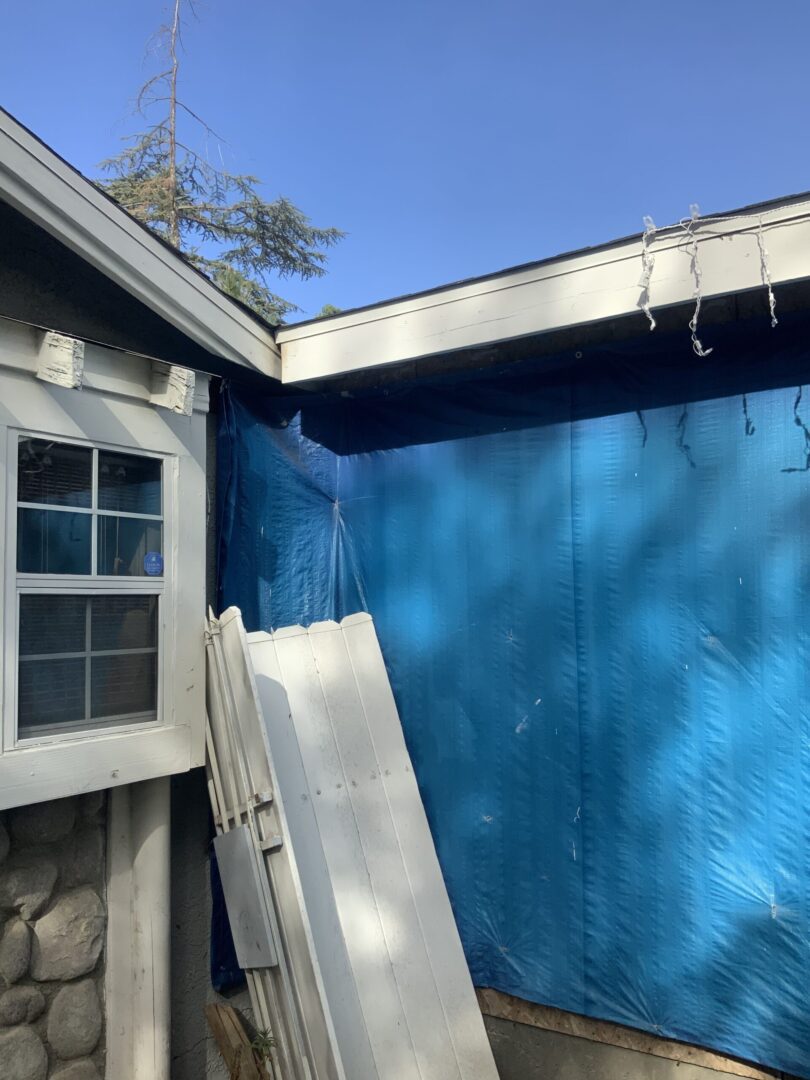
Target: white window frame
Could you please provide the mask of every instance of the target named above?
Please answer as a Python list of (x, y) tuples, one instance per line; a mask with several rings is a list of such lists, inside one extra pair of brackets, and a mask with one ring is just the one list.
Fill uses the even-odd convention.
[[(85, 740), (164, 728), (171, 713), (170, 682), (165, 676), (166, 653), (174, 639), (175, 584), (177, 568), (171, 555), (175, 550), (175, 519), (177, 499), (177, 460), (174, 455), (125, 444), (116, 444), (27, 428), (9, 427), (7, 435), (7, 476), (5, 588), (5, 672), (3, 702), (2, 754), (7, 755), (41, 746), (81, 742)], [(139, 720), (133, 715), (130, 722), (90, 724), (72, 729), (18, 736), (18, 675), (19, 597), (24, 594), (123, 595), (156, 595), (158, 600), (157, 681), (156, 715)], [(32, 574), (17, 572), (17, 508), (43, 509), (41, 505), (17, 502), (19, 442), (24, 438), (41, 439), (93, 449), (92, 496), (90, 508), (50, 507), (43, 508), (92, 515), (95, 520), (91, 532), (92, 570), (97, 560), (97, 520), (102, 516), (128, 517), (157, 521), (157, 515), (112, 512), (98, 509), (98, 451), (107, 451), (160, 460), (162, 464), (161, 477), (163, 575), (138, 577), (99, 575)]]

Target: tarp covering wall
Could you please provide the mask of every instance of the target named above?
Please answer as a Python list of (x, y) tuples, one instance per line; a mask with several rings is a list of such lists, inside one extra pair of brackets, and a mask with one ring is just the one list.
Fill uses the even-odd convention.
[(712, 357), (698, 360), (684, 341), (648, 336), (643, 342), (517, 365), (513, 369), (352, 397), (261, 398), (231, 388), (219, 403), (220, 605), (238, 604), (249, 630), (305, 623), (365, 609), (374, 617), (474, 982), (544, 1003), (711, 1047), (810, 1077), (810, 1014), (806, 994), (810, 947), (810, 440), (801, 383), (810, 370), (806, 326), (783, 322), (778, 329), (713, 330)]

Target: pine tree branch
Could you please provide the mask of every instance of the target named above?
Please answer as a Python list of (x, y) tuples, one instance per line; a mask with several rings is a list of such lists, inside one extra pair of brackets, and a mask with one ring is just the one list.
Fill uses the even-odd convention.
[(139, 90), (136, 100), (136, 111), (143, 114), (146, 109), (159, 100), (168, 100), (166, 99), (150, 98), (147, 103), (146, 97), (152, 87), (165, 80), (170, 76), (172, 71), (168, 70), (159, 73), (151, 77)]
[(195, 110), (180, 99), (178, 92), (184, 9), (196, 14), (191, 0), (174, 0), (170, 25), (162, 26), (155, 39), (165, 59), (160, 71), (143, 84), (136, 100), (142, 115), (162, 107), (168, 111), (147, 129), (127, 137), (125, 148), (99, 165), (107, 175), (98, 185), (135, 216), (180, 250), (219, 287), (274, 323), (297, 306), (276, 295), (267, 285), (271, 277), (307, 279), (325, 274), (326, 252), (345, 235), (336, 228), (317, 228), (288, 198), (262, 199), (258, 177), (217, 168), (181, 135), (180, 118), (185, 117), (202, 127), (206, 135), (223, 141)]

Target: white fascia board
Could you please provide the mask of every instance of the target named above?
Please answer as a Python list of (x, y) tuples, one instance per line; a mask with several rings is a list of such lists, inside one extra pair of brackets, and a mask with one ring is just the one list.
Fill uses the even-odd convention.
[(280, 355), (271, 332), (223, 294), (18, 123), (0, 109), (0, 198), (22, 213), (203, 348), (218, 357), (277, 379), (280, 375)]
[[(276, 337), (282, 356), (282, 382), (291, 383), (323, 378), (593, 323), (639, 312), (643, 300), (641, 236), (610, 245), (412, 296), (316, 322), (280, 328)], [(695, 225), (703, 298), (766, 287), (759, 243), (760, 222), (772, 284), (810, 278), (810, 202), (801, 196), (782, 203), (720, 217), (698, 219)], [(649, 285), (652, 311), (693, 300), (695, 284), (690, 238), (681, 226), (659, 231), (648, 248), (655, 261)]]

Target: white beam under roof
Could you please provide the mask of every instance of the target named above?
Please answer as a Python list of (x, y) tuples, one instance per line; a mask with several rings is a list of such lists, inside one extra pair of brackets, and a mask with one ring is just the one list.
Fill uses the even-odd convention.
[[(296, 383), (438, 355), (637, 314), (643, 301), (641, 236), (352, 311), (331, 318), (282, 327), (275, 337), (281, 347), (283, 383)], [(652, 311), (694, 300), (696, 283), (692, 254), (693, 236), (697, 238), (702, 297), (707, 298), (767, 287), (760, 243), (768, 253), (766, 263), (773, 285), (810, 278), (810, 196), (803, 195), (714, 217), (698, 218), (689, 234), (682, 225), (658, 230), (648, 247), (654, 259), (649, 294)]]
[(232, 301), (97, 188), (4, 111), (0, 110), (0, 198), (29, 218), (208, 352), (235, 364), (276, 378), (280, 377), (280, 356), (270, 328)]

